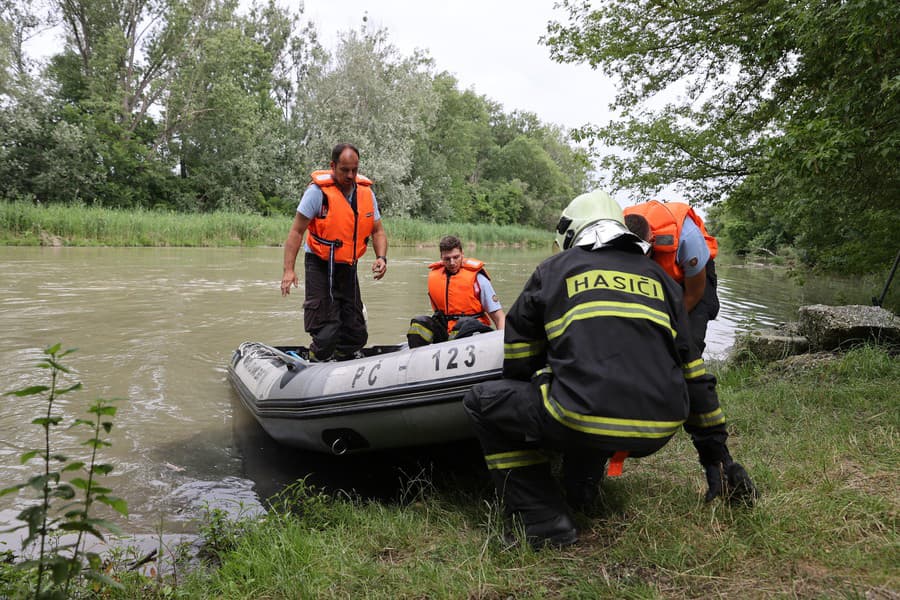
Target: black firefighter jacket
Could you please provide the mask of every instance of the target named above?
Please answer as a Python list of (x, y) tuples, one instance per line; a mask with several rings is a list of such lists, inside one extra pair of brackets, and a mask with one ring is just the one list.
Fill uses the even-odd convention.
[(725, 417), (719, 406), (713, 375), (707, 373), (702, 359), (690, 340), (690, 329), (679, 286), (651, 259), (630, 249), (605, 248), (597, 250), (575, 247), (546, 259), (535, 270), (506, 318), (503, 377), (527, 381), (543, 370), (552, 373), (541, 387), (543, 409), (554, 419), (593, 446), (640, 456), (657, 451), (683, 425), (696, 442), (726, 442)]

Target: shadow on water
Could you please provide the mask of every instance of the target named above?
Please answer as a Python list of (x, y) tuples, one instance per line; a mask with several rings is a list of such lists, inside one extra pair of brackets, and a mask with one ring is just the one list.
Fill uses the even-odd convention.
[(415, 500), (421, 485), (439, 492), (468, 492), (478, 495), (490, 488), (490, 481), (479, 445), (474, 439), (425, 447), (407, 448), (338, 456), (295, 448), (279, 444), (268, 435), (237, 398), (232, 398), (234, 442), (241, 461), (244, 476), (253, 482), (254, 490), (264, 504), (292, 483), (304, 479), (315, 488), (329, 494), (382, 502), (399, 503)]

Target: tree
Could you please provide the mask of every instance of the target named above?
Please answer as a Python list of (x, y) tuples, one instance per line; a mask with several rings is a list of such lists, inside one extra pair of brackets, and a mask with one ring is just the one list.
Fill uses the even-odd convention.
[(399, 216), (414, 214), (418, 206), (420, 182), (412, 178), (413, 152), (418, 133), (431, 127), (437, 100), (431, 85), (431, 60), (418, 53), (406, 58), (389, 42), (385, 30), (368, 30), (364, 24), (359, 31), (352, 30), (343, 33), (333, 57), (326, 67), (306, 78), (298, 95), (297, 104), (309, 103), (305, 110), (308, 118), (306, 138), (311, 169), (326, 168), (331, 149), (335, 143), (343, 141), (354, 143), (361, 150), (364, 173), (378, 183), (377, 194), (380, 211)]
[(495, 144), (491, 124), (492, 105), (489, 100), (471, 90), (459, 91), (456, 78), (445, 72), (435, 75), (431, 83), (438, 102), (431, 127), (421, 129), (416, 138), (412, 175), (420, 184), (421, 201), (413, 215), (440, 221), (454, 220), (459, 221), (475, 220), (473, 189), (478, 185), (484, 160)]
[[(618, 187), (632, 189), (645, 196), (674, 183), (693, 200), (702, 203), (726, 202), (720, 219), (727, 230), (729, 218), (754, 213), (760, 218), (753, 226), (742, 220), (743, 240), (761, 237), (796, 244), (810, 262), (843, 269), (874, 269), (893, 257), (894, 247), (866, 244), (865, 238), (887, 234), (899, 225), (895, 202), (900, 186), (900, 75), (900, 4), (886, 0), (860, 0), (856, 2), (726, 0), (702, 1), (613, 0), (592, 8), (588, 1), (565, 0), (569, 23), (550, 22), (545, 39), (555, 60), (585, 62), (618, 79), (620, 86), (611, 108), (620, 111), (622, 119), (604, 126), (580, 131), (581, 138), (601, 142), (622, 151), (601, 160)], [(680, 95), (657, 109), (650, 107), (675, 93)]]

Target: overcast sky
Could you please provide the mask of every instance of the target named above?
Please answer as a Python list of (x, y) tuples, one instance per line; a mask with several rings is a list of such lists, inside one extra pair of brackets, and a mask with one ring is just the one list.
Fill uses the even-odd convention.
[(438, 70), (451, 72), (459, 80), (461, 89), (470, 89), (502, 104), (505, 111), (524, 110), (536, 113), (541, 121), (576, 128), (588, 123), (604, 123), (610, 119), (608, 105), (615, 92), (603, 74), (585, 65), (558, 64), (550, 59), (548, 48), (538, 42), (551, 20), (563, 20), (566, 14), (553, 8), (554, 0), (397, 0), (304, 0), (304, 16), (317, 24), (323, 43), (332, 48), (338, 32), (359, 28), (365, 13), (372, 28), (383, 27), (388, 30), (388, 40), (407, 56), (416, 48), (427, 50), (434, 60)]

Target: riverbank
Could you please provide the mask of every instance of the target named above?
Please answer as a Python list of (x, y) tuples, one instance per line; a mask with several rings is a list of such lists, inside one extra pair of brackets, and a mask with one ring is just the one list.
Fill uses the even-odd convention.
[(664, 450), (649, 458), (626, 461), (623, 476), (605, 481), (603, 501), (592, 516), (577, 515), (581, 543), (566, 550), (534, 552), (522, 547), (508, 548), (502, 541), (500, 520), (481, 460), (460, 454), (460, 460), (471, 461), (470, 477), (448, 479), (442, 472), (423, 473), (412, 481), (401, 503), (386, 503), (327, 497), (300, 484), (282, 493), (281, 500), (265, 518), (226, 523), (217, 517), (201, 528), (208, 542), (204, 568), (177, 566), (175, 575), (148, 578), (122, 568), (116, 574), (126, 590), (109, 596), (124, 598), (321, 598), (546, 598), (845, 597), (894, 598), (900, 591), (900, 527), (900, 453), (897, 442), (900, 429), (900, 359), (869, 347), (813, 361), (786, 361), (765, 365), (711, 364), (719, 378), (719, 392), (729, 420), (730, 449), (754, 477), (763, 497), (754, 509), (734, 508), (721, 502), (703, 503), (704, 482), (688, 437), (680, 433)]
[[(267, 216), (239, 213), (190, 214), (141, 210), (127, 211), (81, 206), (37, 206), (29, 202), (0, 203), (0, 245), (47, 246), (103, 246), (198, 247), (279, 246), (283, 244), (291, 224), (292, 215)], [(431, 223), (411, 219), (387, 218), (383, 220), (392, 246), (436, 245), (441, 237), (448, 234), (457, 235), (467, 243), (476, 245), (549, 247), (553, 238), (552, 232), (525, 227), (462, 223)]]

